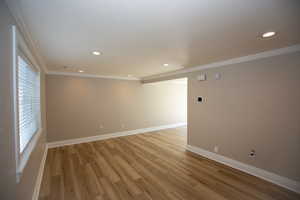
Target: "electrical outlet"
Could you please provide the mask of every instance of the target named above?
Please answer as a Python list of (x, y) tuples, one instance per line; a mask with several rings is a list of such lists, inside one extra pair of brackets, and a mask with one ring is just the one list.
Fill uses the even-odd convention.
[(219, 147), (217, 146), (214, 147), (214, 152), (218, 153), (219, 149)]
[(104, 128), (103, 124), (98, 124), (97, 127), (97, 129), (95, 130), (100, 131)]
[(255, 157), (256, 155), (256, 154), (255, 150), (251, 150), (249, 154), (249, 157)]

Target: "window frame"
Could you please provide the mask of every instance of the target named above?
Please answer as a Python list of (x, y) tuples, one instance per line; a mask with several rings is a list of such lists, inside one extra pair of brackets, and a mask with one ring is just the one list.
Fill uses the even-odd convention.
[(19, 124), (19, 118), (18, 85), (18, 62), (19, 56), (34, 70), (38, 73), (40, 84), (41, 85), (41, 71), (20, 33), (19, 33), (15, 25), (12, 28), (13, 49), (13, 66), (12, 77), (13, 85), (12, 83), (13, 89), (13, 102), (14, 116), (13, 125), (15, 140), (15, 149), (16, 171), (16, 176), (17, 182), (19, 182), (23, 171), (29, 159), (32, 152), (35, 148), (39, 139), (43, 129), (42, 126), (42, 120), (41, 99), (41, 87), (39, 92), (40, 96), (40, 106), (39, 121), (40, 121), (38, 129), (33, 135), (29, 141), (24, 148), (24, 150), (20, 153), (20, 147)]

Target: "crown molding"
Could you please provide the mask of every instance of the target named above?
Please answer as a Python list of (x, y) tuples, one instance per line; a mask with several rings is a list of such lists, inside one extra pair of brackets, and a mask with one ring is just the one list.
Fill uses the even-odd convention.
[(138, 78), (134, 77), (130, 77), (114, 76), (98, 75), (82, 73), (68, 72), (60, 72), (52, 71), (48, 71), (47, 75), (53, 75), (70, 76), (82, 77), (91, 78), (96, 78), (109, 79), (126, 80), (141, 80)]
[(24, 20), (24, 18), (22, 14), (22, 10), (19, 5), (19, 2), (16, 0), (5, 0), (6, 4), (15, 20), (17, 27), (19, 30), (30, 50), (39, 65), (40, 68), (46, 73), (48, 73), (48, 70), (45, 62), (44, 59), (39, 52), (41, 52), (40, 51), (35, 43), (35, 42), (31, 36), (31, 34)]
[(277, 49), (261, 52), (256, 54), (252, 54), (247, 56), (239, 57), (227, 60), (212, 63), (198, 66), (180, 70), (172, 72), (144, 77), (141, 78), (142, 81), (148, 81), (153, 79), (160, 78), (177, 75), (189, 73), (197, 71), (205, 70), (206, 69), (215, 68), (236, 64), (252, 61), (258, 60), (262, 59), (281, 55), (288, 54), (300, 51), (300, 44), (296, 45), (295, 45)]

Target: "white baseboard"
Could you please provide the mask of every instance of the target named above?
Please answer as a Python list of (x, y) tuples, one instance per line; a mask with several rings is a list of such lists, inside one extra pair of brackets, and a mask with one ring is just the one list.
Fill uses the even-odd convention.
[(47, 156), (48, 148), (47, 144), (46, 144), (42, 159), (40, 165), (37, 178), (36, 181), (36, 182), (33, 195), (32, 198), (32, 200), (38, 200), (39, 196), (39, 193), (42, 181), (44, 170), (46, 160)]
[(83, 143), (112, 138), (126, 136), (131, 135), (138, 134), (155, 131), (166, 129), (179, 127), (188, 125), (185, 123), (178, 123), (176, 124), (165, 125), (159, 126), (146, 128), (133, 130), (118, 132), (100, 135), (88, 137), (65, 140), (61, 141), (53, 142), (48, 143), (48, 148), (53, 148), (68, 145)]
[(271, 172), (249, 165), (243, 163), (223, 156), (203, 149), (191, 145), (187, 145), (186, 148), (187, 150), (205, 157), (223, 164), (239, 170), (245, 172), (254, 176), (258, 177), (275, 184), (293, 191), (297, 193), (300, 193), (300, 182), (292, 180), (288, 178), (280, 176)]

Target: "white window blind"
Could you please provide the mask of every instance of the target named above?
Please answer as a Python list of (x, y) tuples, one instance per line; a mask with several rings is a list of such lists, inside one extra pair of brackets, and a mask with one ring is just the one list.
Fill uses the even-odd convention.
[(18, 121), (19, 149), (20, 153), (22, 153), (34, 135), (36, 134), (40, 127), (40, 77), (39, 72), (34, 70), (21, 56), (18, 56), (17, 76), (17, 80), (18, 114)]

